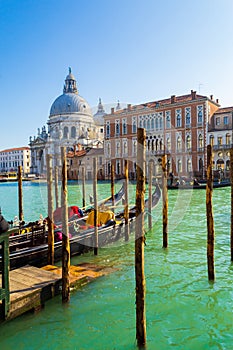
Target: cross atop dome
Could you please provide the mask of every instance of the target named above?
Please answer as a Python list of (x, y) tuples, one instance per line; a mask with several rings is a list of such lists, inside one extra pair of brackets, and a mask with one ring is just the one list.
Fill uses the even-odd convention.
[(71, 71), (71, 67), (69, 67), (69, 74), (67, 76), (65, 80), (65, 84), (63, 89), (63, 93), (73, 93), (78, 94), (78, 92), (76, 84), (76, 80), (74, 76)]

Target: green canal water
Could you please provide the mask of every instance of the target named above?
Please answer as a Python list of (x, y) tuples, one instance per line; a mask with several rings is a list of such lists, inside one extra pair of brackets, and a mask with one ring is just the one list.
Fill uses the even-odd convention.
[[(208, 283), (206, 248), (205, 190), (169, 191), (169, 246), (167, 250), (162, 248), (162, 215), (161, 202), (153, 211), (153, 229), (146, 234), (145, 260), (146, 294), (147, 348), (151, 350), (183, 349), (192, 350), (210, 349), (214, 350), (233, 349), (233, 288), (232, 284), (233, 266), (230, 261), (230, 188), (214, 189), (213, 197), (215, 232), (215, 267), (216, 279), (215, 283)], [(100, 250), (97, 258), (91, 253), (72, 259), (72, 264), (83, 262), (91, 262), (116, 268), (115, 272), (100, 278), (76, 291), (72, 291), (70, 302), (62, 306), (61, 295), (47, 302), (44, 309), (37, 314), (27, 314), (0, 326), (0, 350), (23, 349), (98, 349), (102, 350), (123, 349), (136, 349), (135, 332), (135, 287), (134, 264), (134, 241), (132, 233), (130, 242), (126, 244), (123, 241)], [(24, 183), (23, 190), (25, 220), (37, 220), (40, 214), (46, 217), (46, 195), (47, 187)], [(3, 214), (8, 220), (17, 215), (17, 184), (0, 184), (0, 204)], [(81, 205), (81, 187), (75, 183), (69, 183), (69, 203)], [(98, 197), (102, 198), (110, 194), (110, 184), (98, 184)], [(135, 187), (130, 185), (131, 202), (134, 201)], [(87, 184), (87, 194), (91, 193), (92, 184)]]

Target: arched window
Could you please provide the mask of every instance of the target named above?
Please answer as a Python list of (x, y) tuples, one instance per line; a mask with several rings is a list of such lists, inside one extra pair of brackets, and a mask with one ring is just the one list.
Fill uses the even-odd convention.
[(135, 133), (137, 132), (137, 124), (136, 117), (133, 117), (132, 120), (132, 132)]
[(203, 143), (203, 138), (202, 134), (199, 134), (198, 140), (199, 148), (203, 148), (204, 144)]
[(106, 137), (110, 137), (110, 124), (111, 123), (107, 122), (106, 127)]
[(151, 120), (151, 129), (154, 130), (154, 116)]
[(177, 138), (177, 151), (181, 151), (181, 138), (179, 135)]
[(230, 146), (231, 142), (231, 137), (229, 133), (227, 133), (226, 136), (226, 145)]
[(186, 140), (186, 145), (187, 151), (190, 151), (191, 149), (191, 136), (189, 135), (187, 135)]
[(71, 132), (71, 138), (76, 138), (76, 128), (73, 126), (72, 125)]
[(180, 159), (178, 159), (177, 163), (177, 167), (178, 173), (182, 172), (182, 163)]
[(123, 146), (123, 151), (124, 155), (127, 155), (128, 153), (128, 148), (127, 141), (124, 141)]
[(63, 130), (63, 138), (68, 138), (68, 128), (66, 125)]
[(169, 150), (170, 152), (171, 148), (171, 142), (170, 138), (167, 138), (167, 150)]
[(162, 130), (162, 117), (160, 117), (159, 120), (159, 129)]
[(159, 142), (159, 147), (161, 151), (163, 148), (163, 143), (161, 139)]
[(155, 149), (155, 142), (154, 138), (151, 142), (151, 150), (154, 151)]
[(150, 149), (150, 140), (147, 141), (147, 147), (149, 151)]
[(203, 160), (201, 157), (199, 160), (199, 171), (202, 172), (203, 170)]
[(189, 172), (189, 174), (192, 170), (192, 164), (191, 159), (188, 159), (187, 162), (187, 172)]
[(214, 146), (214, 136), (212, 135), (210, 135), (209, 141), (211, 146)]

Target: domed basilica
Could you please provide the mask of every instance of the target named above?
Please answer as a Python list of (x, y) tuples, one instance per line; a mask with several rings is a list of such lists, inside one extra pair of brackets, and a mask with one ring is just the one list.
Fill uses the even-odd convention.
[(47, 132), (45, 126), (38, 130), (37, 136), (31, 137), (29, 144), (31, 148), (32, 162), (31, 173), (42, 174), (46, 171), (46, 154), (51, 154), (53, 159), (53, 166), (61, 166), (61, 147), (65, 146), (68, 151), (74, 151), (76, 147), (84, 149), (88, 147), (94, 148), (102, 142), (103, 142), (104, 132), (103, 119), (100, 114), (104, 115), (105, 113), (100, 100), (97, 112), (93, 118), (91, 108), (85, 99), (79, 95), (75, 77), (74, 76), (69, 67), (69, 73), (66, 78), (63, 90), (63, 94), (56, 98), (51, 107), (48, 122), (47, 120), (48, 130)]

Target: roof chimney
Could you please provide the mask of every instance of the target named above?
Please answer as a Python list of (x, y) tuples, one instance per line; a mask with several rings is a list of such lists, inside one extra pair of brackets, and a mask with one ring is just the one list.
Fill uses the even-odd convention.
[(216, 102), (218, 105), (219, 103), (219, 99), (217, 97)]
[(191, 96), (192, 100), (195, 100), (196, 98), (196, 91), (191, 90)]
[(210, 99), (213, 100), (213, 95), (210, 95)]
[(114, 107), (112, 107), (111, 110), (111, 114), (114, 114)]
[(175, 103), (176, 101), (176, 97), (177, 96), (173, 95), (171, 97), (171, 103)]
[(128, 111), (132, 110), (131, 109), (131, 104), (128, 104), (127, 107)]

